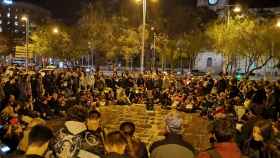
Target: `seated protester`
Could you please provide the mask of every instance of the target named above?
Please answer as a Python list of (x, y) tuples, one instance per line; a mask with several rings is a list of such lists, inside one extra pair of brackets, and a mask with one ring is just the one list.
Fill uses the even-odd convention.
[(121, 132), (117, 131), (116, 132), (112, 132), (107, 135), (105, 139), (104, 145), (106, 152), (106, 156), (103, 158), (127, 158), (129, 157), (125, 156), (125, 151), (127, 147), (127, 143), (125, 138), (123, 134)]
[(124, 89), (121, 88), (117, 90), (117, 94), (116, 99), (117, 97), (117, 103), (120, 105), (130, 105), (131, 103), (129, 99), (126, 94)]
[(25, 154), (25, 158), (44, 158), (47, 151), (49, 143), (49, 142), (53, 136), (53, 134), (51, 130), (47, 127), (42, 125), (35, 125), (31, 130), (29, 136), (29, 140), (28, 138), (29, 145)]
[(1, 117), (6, 117), (10, 118), (12, 117), (16, 117), (18, 116), (17, 112), (20, 108), (20, 106), (17, 102), (16, 104), (15, 97), (14, 95), (10, 95), (8, 100), (7, 103), (3, 106), (5, 107), (1, 112)]
[(49, 143), (53, 136), (53, 134), (51, 130), (47, 127), (42, 125), (37, 125), (33, 127), (32, 128), (28, 137), (28, 147), (24, 155), (20, 154), (22, 155), (17, 154), (17, 153), (9, 155), (8, 158), (40, 158), (49, 157), (48, 149)]
[(188, 96), (190, 97), (186, 97), (186, 99), (184, 101), (177, 109), (179, 111), (188, 112), (186, 113), (191, 112), (195, 112), (195, 109), (193, 100), (193, 96)]
[(183, 119), (180, 117), (178, 113), (169, 113), (165, 121), (166, 125), (166, 128), (167, 132), (165, 136), (165, 139), (160, 141), (155, 142), (151, 145), (150, 150), (151, 158), (194, 158), (195, 156), (195, 150), (192, 145), (191, 145), (187, 142), (183, 140), (182, 132), (183, 124)]
[(35, 112), (33, 101), (32, 96), (28, 96), (26, 101), (25, 101), (21, 104), (21, 108), (20, 108), (18, 113), (21, 115), (27, 115), (33, 117), (35, 117), (39, 115), (39, 114), (36, 110)]
[[(81, 150), (86, 151), (92, 153), (96, 155), (103, 156), (104, 154), (104, 148), (103, 144), (104, 136), (104, 132), (100, 125), (100, 118), (101, 116), (99, 112), (95, 111), (91, 111), (87, 119), (83, 118), (86, 116), (86, 109), (77, 106), (71, 109), (72, 116), (69, 120), (65, 122), (65, 128), (63, 128), (56, 134), (56, 138), (53, 145), (54, 151), (56, 157), (75, 157), (79, 154)], [(75, 112), (77, 114), (72, 114)], [(86, 122), (83, 121), (86, 120)]]
[(12, 151), (16, 150), (16, 146), (17, 147), (20, 140), (22, 136), (23, 132), (22, 126), (18, 118), (13, 118), (9, 120), (8, 125), (7, 123), (4, 127), (5, 131), (5, 135), (1, 139), (3, 143), (10, 147), (11, 151)]
[(28, 143), (29, 135), (33, 127), (37, 125), (45, 125), (46, 123), (45, 121), (39, 118), (36, 118), (32, 120), (31, 121), (27, 126), (23, 132), (23, 136), (19, 143), (18, 148), (21, 152), (26, 152), (28, 148), (29, 142)]
[(52, 115), (54, 115), (59, 114), (59, 110), (60, 110), (59, 106), (58, 95), (55, 91), (52, 95), (52, 97), (50, 101), (48, 103), (49, 108), (51, 109)]
[(51, 146), (54, 153), (54, 156), (60, 158), (69, 158), (74, 157), (78, 154), (80, 147), (81, 149), (82, 138), (82, 134), (87, 128), (84, 122), (86, 118), (87, 111), (84, 107), (78, 106), (72, 106), (67, 112), (68, 117), (66, 123), (65, 121), (64, 127), (59, 130), (55, 134), (55, 138), (52, 142)]
[(163, 92), (160, 97), (160, 102), (163, 107), (170, 106), (171, 106), (172, 102), (171, 98), (169, 96), (169, 90), (168, 89), (164, 91)]
[(105, 136), (105, 133), (101, 126), (101, 114), (97, 111), (91, 111), (89, 114), (88, 119), (87, 117), (86, 122), (87, 130), (82, 133), (82, 144), (81, 149), (82, 149), (100, 156), (103, 156), (105, 153), (104, 148), (104, 144), (103, 144)]
[(66, 105), (66, 100), (64, 94), (60, 94), (58, 98), (59, 108), (59, 113), (60, 115), (65, 117), (66, 116), (66, 112), (69, 107)]
[(47, 97), (41, 97), (43, 98), (39, 99), (35, 106), (35, 110), (36, 108), (37, 110), (40, 114), (41, 117), (45, 119), (47, 119), (51, 113), (51, 110), (48, 104), (48, 100)]
[(272, 136), (272, 124), (270, 121), (264, 120), (258, 120), (254, 125), (251, 137), (250, 137), (245, 146), (243, 150), (243, 151), (248, 157), (253, 158), (270, 158), (270, 154), (268, 150), (267, 149), (268, 141), (270, 141)]
[(138, 139), (134, 137), (135, 127), (135, 125), (131, 122), (125, 122), (120, 125), (120, 131), (125, 135), (127, 142), (128, 145), (126, 151), (130, 158), (148, 158), (148, 153), (146, 147), (146, 145)]
[(153, 95), (152, 90), (148, 90), (145, 97), (146, 110), (151, 111), (155, 110), (154, 109), (154, 107), (155, 101), (154, 103), (155, 100)]
[(213, 148), (199, 154), (197, 158), (214, 158), (218, 157), (223, 158), (241, 158), (241, 153), (237, 145), (234, 141), (235, 133), (235, 128), (231, 121), (226, 119), (218, 119), (213, 123), (213, 127), (212, 131), (216, 140), (216, 142), (213, 147)]

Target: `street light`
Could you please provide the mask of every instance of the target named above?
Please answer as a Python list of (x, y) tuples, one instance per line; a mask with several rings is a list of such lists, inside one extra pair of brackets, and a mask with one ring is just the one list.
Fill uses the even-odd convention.
[(234, 13), (240, 13), (242, 10), (241, 6), (237, 4), (233, 5), (224, 5), (227, 9), (227, 23), (229, 26), (230, 20), (231, 8), (234, 7), (233, 10)]
[(154, 26), (153, 28), (152, 26), (151, 30), (153, 33), (153, 70), (155, 69), (156, 63), (155, 65), (156, 61), (155, 63), (156, 59), (156, 34)]
[(235, 13), (240, 13), (242, 10), (242, 8), (238, 5), (236, 5), (233, 10)]
[(280, 18), (278, 21), (277, 19), (276, 27), (280, 28)]
[[(145, 45), (145, 34), (146, 22), (146, 18), (147, 4), (147, 0), (135, 0), (137, 4), (138, 3), (141, 3), (142, 1), (143, 7), (143, 20), (142, 35), (142, 41), (141, 56), (140, 60), (141, 68), (141, 73), (145, 72), (144, 71), (144, 61)], [(159, 0), (150, 0), (153, 2), (157, 2)]]
[(27, 15), (23, 15), (25, 16), (21, 16), (23, 17), (20, 19), (26, 23), (26, 73), (28, 70), (27, 71), (28, 68), (28, 51), (29, 37), (29, 19)]
[(54, 27), (52, 31), (54, 34), (58, 34), (59, 32), (59, 31), (58, 27)]
[[(231, 8), (233, 8), (233, 12), (236, 13), (240, 13), (242, 10), (241, 6), (239, 4), (236, 4), (232, 5), (224, 5), (225, 8), (226, 6), (227, 12), (227, 28), (229, 28), (231, 12)], [(223, 72), (228, 71), (226, 70), (224, 71), (224, 54), (222, 54), (222, 59), (223, 57), (222, 64), (222, 70)]]

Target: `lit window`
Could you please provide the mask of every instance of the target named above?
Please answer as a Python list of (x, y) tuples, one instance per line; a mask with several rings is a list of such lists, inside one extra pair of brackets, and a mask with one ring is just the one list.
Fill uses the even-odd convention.
[(0, 20), (0, 24), (2, 24), (2, 20)]
[(18, 19), (18, 16), (16, 14), (15, 19)]
[(3, 32), (2, 27), (0, 27), (0, 32)]
[(15, 33), (18, 33), (18, 31), (19, 30), (15, 29)]
[(10, 21), (8, 21), (7, 23), (9, 26), (10, 22)]
[(18, 22), (16, 20), (15, 25), (16, 26), (18, 26)]
[(7, 13), (7, 17), (9, 18), (10, 17), (10, 13)]

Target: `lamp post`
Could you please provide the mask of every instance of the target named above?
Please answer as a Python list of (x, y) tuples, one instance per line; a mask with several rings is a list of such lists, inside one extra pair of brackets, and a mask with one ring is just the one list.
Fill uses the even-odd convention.
[[(141, 54), (140, 63), (141, 67), (140, 70), (141, 68), (141, 73), (145, 72), (144, 71), (144, 61), (145, 45), (145, 34), (146, 22), (147, 4), (147, 0), (134, 0), (138, 3), (141, 3), (142, 1), (143, 7), (143, 20), (142, 35), (142, 41)], [(157, 2), (159, 0), (150, 0), (153, 2)]]
[(52, 31), (54, 35), (55, 34), (58, 34), (59, 32), (59, 31), (58, 27), (54, 27)]
[(28, 70), (28, 52), (29, 38), (29, 20), (28, 16), (24, 15), (25, 16), (22, 16), (21, 20), (25, 22), (26, 28), (26, 56), (25, 54), (26, 58), (26, 73)]
[(155, 29), (153, 26), (151, 29), (153, 32), (153, 69), (155, 69), (156, 65), (156, 61), (155, 63), (156, 59), (156, 34)]
[[(237, 4), (233, 5), (225, 5), (223, 6), (227, 8), (227, 28), (229, 28), (230, 23), (231, 9), (232, 8), (233, 8), (233, 12), (236, 13), (240, 13), (242, 10), (241, 6)], [(224, 54), (222, 54), (222, 70), (223, 72), (227, 72), (227, 69), (224, 69)]]
[[(142, 74), (144, 71), (144, 61), (145, 45), (145, 35), (146, 21), (146, 17), (147, 3), (146, 5), (147, 1), (148, 0), (143, 0), (143, 23), (142, 30), (142, 42), (141, 51), (140, 66), (140, 70)], [(138, 2), (142, 1), (142, 0), (137, 0)]]
[(278, 19), (276, 25), (276, 27), (280, 28), (280, 19)]
[(233, 10), (234, 13), (240, 13), (242, 10), (241, 6), (237, 4), (233, 5), (224, 5), (227, 9), (227, 25), (229, 25), (230, 21), (231, 8), (234, 7)]

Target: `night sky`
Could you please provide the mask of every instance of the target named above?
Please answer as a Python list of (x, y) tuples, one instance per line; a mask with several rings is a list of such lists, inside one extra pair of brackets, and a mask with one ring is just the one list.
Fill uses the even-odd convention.
[[(84, 5), (90, 1), (92, 0), (15, 0), (18, 1), (23, 1), (33, 3), (40, 6), (50, 10), (54, 18), (59, 19), (65, 22), (69, 23), (74, 22), (77, 18), (79, 14), (79, 11), (82, 7)], [(231, 3), (240, 2), (244, 4), (244, 3), (250, 7), (263, 7), (280, 6), (280, 0), (231, 0)], [(194, 1), (196, 0), (186, 0), (186, 5), (190, 5), (190, 1)], [(194, 4), (193, 2), (191, 3)]]

